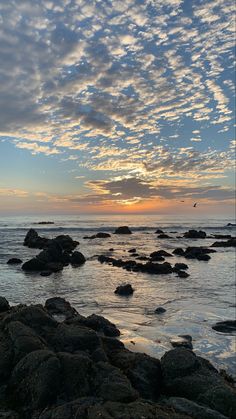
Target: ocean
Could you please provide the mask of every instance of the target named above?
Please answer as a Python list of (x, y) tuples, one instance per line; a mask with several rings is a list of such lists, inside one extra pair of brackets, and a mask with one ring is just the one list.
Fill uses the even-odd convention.
[[(55, 296), (65, 297), (82, 315), (100, 314), (116, 324), (121, 332), (121, 339), (129, 349), (147, 353), (152, 356), (160, 358), (166, 351), (172, 349), (171, 340), (179, 335), (192, 335), (193, 347), (196, 354), (206, 357), (218, 368), (222, 368), (236, 377), (235, 336), (217, 332), (211, 328), (217, 321), (235, 319), (235, 248), (217, 248), (217, 253), (211, 254), (211, 259), (207, 262), (175, 256), (166, 260), (172, 263), (181, 262), (187, 263), (190, 276), (186, 278), (179, 278), (176, 274), (162, 275), (152, 275), (144, 273), (130, 272), (117, 267), (99, 263), (97, 257), (101, 254), (124, 259), (132, 258), (129, 249), (136, 248), (140, 256), (148, 256), (151, 252), (161, 249), (171, 252), (177, 247), (198, 246), (210, 246), (215, 240), (213, 234), (235, 234), (235, 228), (225, 226), (229, 223), (234, 223), (233, 219), (187, 219), (183, 217), (144, 215), (90, 215), (72, 216), (35, 216), (1, 217), (0, 225), (0, 295), (5, 297), (13, 305), (21, 303), (44, 303), (46, 299)], [(41, 236), (53, 238), (61, 234), (68, 234), (81, 244), (76, 248), (83, 253), (87, 260), (83, 266), (75, 268), (68, 266), (61, 272), (55, 273), (48, 277), (43, 277), (35, 273), (24, 273), (19, 265), (7, 265), (8, 258), (17, 257), (25, 261), (37, 254), (40, 250), (23, 247), (23, 240), (29, 228), (35, 228)], [(204, 230), (209, 238), (195, 240), (176, 237), (192, 228)], [(127, 298), (113, 294), (116, 287), (123, 283), (131, 283), (135, 290), (133, 296)], [(133, 235), (113, 235), (115, 228), (122, 225), (128, 225), (132, 231)], [(111, 237), (104, 239), (84, 240), (84, 236), (95, 234), (100, 231), (111, 233)], [(170, 239), (158, 239), (154, 231), (159, 228), (169, 235)], [(158, 306), (164, 307), (167, 311), (161, 315), (154, 314)], [(53, 221), (54, 225), (37, 225), (38, 221)]]

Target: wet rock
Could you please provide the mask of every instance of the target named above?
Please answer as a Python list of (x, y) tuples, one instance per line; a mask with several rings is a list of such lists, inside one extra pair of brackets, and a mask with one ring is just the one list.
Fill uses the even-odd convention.
[(121, 370), (127, 376), (130, 381), (132, 385), (139, 393), (141, 397), (151, 400), (156, 400), (160, 394), (161, 388), (161, 379), (162, 381), (161, 372), (160, 361), (145, 354), (141, 353), (137, 353), (131, 352), (125, 349), (123, 349), (111, 353), (109, 360), (115, 366)]
[(83, 264), (87, 261), (86, 260), (84, 256), (81, 252), (76, 251), (72, 253), (71, 258), (71, 264), (75, 266), (78, 266)]
[(214, 234), (213, 237), (217, 239), (230, 239), (233, 237), (231, 235), (219, 234)]
[(7, 263), (8, 264), (20, 264), (24, 262), (20, 259), (18, 258), (10, 258)]
[(86, 239), (90, 239), (103, 238), (107, 238), (112, 236), (109, 233), (99, 232), (95, 235), (89, 236), (85, 236), (82, 238)]
[(41, 237), (38, 234), (35, 229), (30, 229), (27, 233), (24, 240), (24, 246), (31, 248), (43, 249), (43, 248), (47, 247), (49, 240), (49, 239)]
[(189, 335), (178, 335), (178, 337), (176, 338), (171, 339), (171, 344), (174, 348), (183, 347), (189, 349), (193, 349), (192, 341), (192, 337)]
[(236, 238), (230, 238), (230, 239), (226, 241), (215, 242), (210, 246), (215, 247), (236, 247)]
[(133, 289), (131, 284), (124, 284), (126, 285), (122, 285), (118, 286), (114, 292), (119, 295), (125, 296), (132, 295), (134, 291), (134, 289)]
[(198, 254), (196, 258), (201, 261), (207, 261), (211, 259), (211, 257), (207, 254)]
[(161, 264), (157, 263), (148, 262), (144, 265), (143, 266), (142, 271), (145, 272), (152, 274), (168, 274), (173, 272), (173, 270), (171, 266), (168, 262), (165, 262)]
[(60, 364), (59, 360), (53, 352), (45, 350), (39, 350), (30, 353), (23, 358), (15, 367), (12, 373), (8, 388), (9, 393), (12, 395), (13, 403), (17, 405), (19, 404), (28, 410), (41, 409), (52, 403), (56, 400), (56, 396), (59, 390), (60, 382)]
[(164, 234), (164, 233), (161, 229), (157, 229), (155, 232), (155, 234)]
[(20, 419), (20, 417), (19, 417), (18, 413), (12, 410), (4, 409), (0, 408), (0, 419)]
[(114, 251), (114, 248), (110, 248), (109, 251), (112, 252)]
[(45, 270), (41, 272), (40, 275), (44, 277), (50, 276), (52, 273), (52, 271)]
[(179, 397), (170, 397), (170, 398), (162, 400), (162, 404), (163, 404), (170, 407), (175, 409), (175, 411), (188, 415), (192, 418), (197, 419), (227, 419), (227, 417), (221, 414), (215, 410), (213, 410), (207, 407), (192, 401)]
[(56, 351), (73, 353), (77, 351), (85, 351), (92, 352), (101, 345), (99, 338), (95, 331), (83, 326), (74, 324), (59, 324), (57, 328), (53, 337), (52, 344)]
[[(149, 258), (145, 256), (139, 256), (138, 255), (137, 260), (145, 261), (149, 260)], [(163, 257), (162, 261), (164, 259)]]
[(6, 299), (5, 297), (0, 296), (0, 313), (8, 311), (10, 307), (9, 303)]
[(51, 241), (50, 241), (46, 249), (43, 250), (35, 257), (39, 260), (46, 265), (46, 264), (54, 262), (61, 262), (62, 258), (62, 249), (61, 245), (57, 242), (53, 240)]
[(130, 253), (136, 253), (136, 249), (134, 248), (130, 249), (127, 251)]
[(50, 221), (41, 221), (34, 224), (43, 225), (51, 225), (56, 224), (54, 222)]
[(60, 314), (65, 315), (66, 318), (74, 317), (78, 314), (75, 308), (72, 307), (68, 301), (61, 297), (53, 297), (51, 298), (46, 300), (45, 305), (45, 309), (52, 315), (56, 315)]
[(84, 324), (88, 327), (100, 333), (102, 333), (106, 336), (113, 337), (120, 336), (120, 332), (115, 325), (108, 320), (101, 316), (95, 314), (91, 314), (93, 315), (88, 316), (85, 321)]
[(166, 311), (167, 310), (162, 307), (158, 307), (155, 309), (155, 313), (158, 314), (162, 314), (166, 312)]
[(210, 256), (206, 258), (204, 258), (205, 255), (208, 256), (208, 253), (211, 253), (211, 250), (203, 247), (188, 247), (185, 252), (183, 256), (189, 259), (207, 260), (211, 259), (210, 258)]
[(132, 233), (128, 226), (120, 226), (122, 227), (118, 227), (115, 231), (114, 234), (132, 234)]
[(104, 400), (114, 401), (129, 402), (137, 399), (139, 395), (137, 391), (132, 387), (130, 382), (124, 374), (117, 368), (105, 362), (100, 362), (95, 364), (93, 378), (93, 390), (96, 396), (100, 397)]
[(184, 237), (186, 238), (197, 239), (199, 238), (202, 239), (206, 238), (206, 234), (205, 232), (200, 230), (201, 231), (193, 230), (189, 230), (189, 231), (184, 233)]
[(180, 255), (178, 256), (183, 256), (185, 252), (182, 248), (176, 248), (173, 252), (173, 254)]
[(153, 258), (157, 256), (164, 257), (173, 257), (173, 255), (169, 253), (164, 250), (158, 250), (160, 251), (155, 251), (150, 254), (150, 257)]
[(188, 269), (188, 265), (187, 265), (183, 263), (176, 263), (174, 266), (175, 269), (180, 270), (184, 270)]
[(152, 252), (150, 255), (151, 260), (152, 262), (156, 261), (160, 262), (165, 260), (166, 259), (157, 252)]
[(235, 334), (236, 332), (236, 320), (227, 320), (225, 321), (219, 322), (212, 326), (212, 330), (213, 329), (219, 332), (229, 334)]
[(57, 242), (61, 247), (64, 250), (70, 251), (70, 252), (74, 250), (79, 244), (79, 242), (78, 241), (74, 241), (69, 235), (58, 235), (53, 241)]
[(50, 262), (45, 265), (45, 270), (48, 271), (53, 272), (57, 272), (62, 271), (64, 266), (63, 263), (59, 262)]
[(40, 260), (36, 258), (33, 258), (23, 264), (22, 267), (23, 270), (26, 271), (30, 272), (37, 271), (41, 271), (45, 270), (45, 263)]
[(166, 239), (171, 237), (166, 234), (164, 232), (163, 234), (159, 234), (157, 237), (160, 239)]
[(180, 278), (185, 278), (189, 277), (189, 274), (187, 272), (180, 270), (178, 270), (177, 273)]
[(4, 383), (8, 378), (11, 373), (11, 371), (13, 367), (13, 362), (14, 354), (11, 341), (8, 335), (5, 333), (0, 329), (0, 384)]

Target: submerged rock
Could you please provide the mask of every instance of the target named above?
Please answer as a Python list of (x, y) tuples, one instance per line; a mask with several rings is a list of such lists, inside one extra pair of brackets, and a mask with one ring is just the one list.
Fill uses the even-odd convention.
[(120, 226), (122, 227), (118, 227), (115, 231), (114, 234), (132, 234), (132, 233), (128, 226)]
[(126, 285), (122, 285), (118, 286), (114, 292), (119, 295), (125, 296), (132, 295), (134, 291), (131, 284), (124, 284)]

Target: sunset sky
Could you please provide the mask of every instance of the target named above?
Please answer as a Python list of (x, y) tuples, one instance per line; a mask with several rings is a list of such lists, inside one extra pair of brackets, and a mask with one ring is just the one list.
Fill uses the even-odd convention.
[(198, 214), (233, 214), (235, 138), (234, 113), (234, 57), (235, 4), (233, 0), (144, 0), (0, 0), (0, 213), (81, 213), (112, 212), (193, 213), (193, 202), (198, 202), (196, 210)]

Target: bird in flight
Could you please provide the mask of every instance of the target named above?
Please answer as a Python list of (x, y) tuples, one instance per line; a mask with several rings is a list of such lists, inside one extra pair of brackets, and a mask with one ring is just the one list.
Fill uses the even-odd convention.
[(193, 207), (196, 208), (197, 204), (198, 203), (194, 203)]

